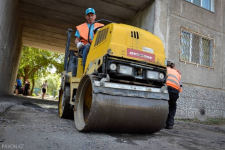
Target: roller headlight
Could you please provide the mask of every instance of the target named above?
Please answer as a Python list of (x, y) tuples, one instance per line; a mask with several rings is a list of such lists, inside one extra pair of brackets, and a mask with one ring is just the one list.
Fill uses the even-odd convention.
[(159, 73), (159, 79), (164, 79), (164, 77), (165, 77), (163, 73)]
[(131, 67), (123, 65), (119, 65), (118, 72), (122, 74), (133, 75), (133, 67)]
[(113, 71), (115, 71), (117, 68), (116, 64), (112, 63), (111, 65), (110, 63), (110, 69)]
[(159, 72), (153, 71), (147, 71), (147, 78), (150, 79), (156, 80), (159, 79)]
[(147, 75), (146, 75), (148, 79), (156, 80), (160, 79), (164, 79), (165, 75), (163, 73), (155, 71), (151, 71), (147, 70)]

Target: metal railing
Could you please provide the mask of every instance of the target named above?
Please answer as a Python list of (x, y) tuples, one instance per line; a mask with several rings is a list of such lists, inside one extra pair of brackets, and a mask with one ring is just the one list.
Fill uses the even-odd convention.
[(208, 36), (203, 35), (199, 33), (189, 30), (190, 29), (181, 28), (180, 41), (180, 61), (182, 61), (186, 63), (190, 63), (195, 64), (198, 66), (202, 66), (210, 68), (214, 68), (214, 45), (214, 39)]

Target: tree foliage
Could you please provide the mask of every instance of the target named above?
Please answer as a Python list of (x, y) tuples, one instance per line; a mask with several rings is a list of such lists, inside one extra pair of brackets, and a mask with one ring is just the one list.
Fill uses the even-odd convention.
[(32, 86), (31, 93), (33, 92), (33, 88), (35, 83), (35, 80), (39, 78), (48, 74), (50, 69), (55, 68), (56, 68), (56, 73), (61, 73), (63, 70), (63, 66), (64, 54), (57, 53), (40, 49), (35, 48), (27, 47), (24, 46), (22, 51), (20, 63), (18, 73), (18, 78), (20, 75), (23, 79), (23, 83), (24, 83), (26, 79), (30, 79), (32, 83)]

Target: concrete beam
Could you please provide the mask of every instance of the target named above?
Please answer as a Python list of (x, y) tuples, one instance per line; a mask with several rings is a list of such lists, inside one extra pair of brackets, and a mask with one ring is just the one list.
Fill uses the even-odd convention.
[[(50, 42), (54, 42), (60, 44), (62, 44), (66, 46), (66, 42), (68, 42), (66, 40), (58, 39), (50, 37), (44, 36), (45, 35), (40, 35), (32, 33), (27, 32), (23, 32), (22, 35), (24, 37), (28, 37), (26, 38), (34, 39), (32, 41), (36, 39), (40, 39)], [(75, 47), (74, 38), (72, 38), (70, 44), (72, 47)]]
[[(130, 9), (131, 5), (126, 2), (119, 1), (119, 4), (111, 1), (97, 0), (85, 0), (87, 1), (79, 0), (75, 1), (63, 0), (47, 0), (49, 1), (37, 0), (33, 1), (27, 0), (20, 0), (19, 8), (21, 13), (21, 19), (23, 35), (23, 42), (27, 44), (31, 44), (36, 47), (41, 48), (38, 44), (40, 44), (49, 50), (55, 51), (55, 48), (59, 52), (64, 51), (66, 44), (67, 37), (66, 32), (69, 27), (75, 30), (76, 25), (78, 25), (86, 21), (84, 17), (84, 13), (87, 7), (93, 7), (97, 10), (98, 19), (102, 18), (110, 20), (117, 22), (123, 22), (133, 15), (136, 14), (134, 13), (142, 7), (140, 5), (150, 0), (145, 0), (141, 2), (132, 1), (134, 5), (139, 5), (134, 9)], [(71, 48), (76, 49), (74, 42), (74, 33), (72, 33), (71, 44)], [(58, 45), (59, 49), (56, 48), (57, 47)]]
[(156, 0), (138, 0), (140, 1), (136, 0), (115, 0), (117, 1), (113, 0), (100, 0), (103, 1), (116, 5), (120, 5), (119, 6), (133, 10), (137, 12), (138, 11), (144, 7), (149, 6), (149, 4), (150, 4)]
[(35, 48), (47, 50), (60, 53), (64, 53), (65, 51), (65, 47), (64, 49), (56, 46), (52, 46), (47, 44), (44, 44), (32, 41), (23, 41), (23, 46), (26, 46)]
[(22, 26), (22, 31), (25, 32), (33, 33), (39, 35), (43, 35), (49, 37), (60, 39), (65, 40), (66, 42), (67, 36), (65, 33), (64, 35), (50, 32), (41, 30), (42, 29), (34, 29), (36, 28)]
[[(59, 48), (62, 50), (59, 52), (64, 51), (65, 47), (66, 47), (67, 35), (65, 35), (57, 34), (45, 31), (35, 29), (27, 27), (22, 27), (22, 29), (23, 33), (22, 31), (23, 36), (25, 36), (30, 39), (27, 40), (34, 41), (36, 40), (36, 38), (44, 40), (44, 41), (46, 45), (48, 41), (54, 42), (55, 40), (55, 43), (59, 43), (63, 45), (63, 47)], [(74, 35), (74, 31), (72, 34), (71, 40), (70, 44), (71, 42), (71, 46), (75, 51), (76, 49), (76, 47), (74, 43), (75, 38)], [(48, 48), (48, 50), (51, 50), (51, 48)], [(37, 48), (41, 48), (40, 46)], [(26, 40), (22, 41), (25, 42), (25, 41)], [(36, 44), (35, 46), (37, 47)], [(49, 42), (48, 44), (50, 44)], [(28, 44), (27, 46), (29, 46)]]
[[(65, 49), (66, 48), (66, 44), (63, 44), (52, 41), (47, 41), (43, 39), (33, 38), (25, 36), (22, 37), (23, 42), (27, 41), (31, 41), (43, 44), (45, 44), (53, 46), (60, 47)], [(76, 50), (77, 48), (74, 46), (76, 45), (72, 45), (71, 44), (70, 49)]]
[[(84, 0), (86, 1), (80, 0), (73, 1), (69, 0), (58, 0), (75, 6), (82, 8), (84, 13), (86, 9), (92, 7), (95, 9), (97, 16), (101, 15), (99, 14), (106, 14), (112, 16), (119, 17), (127, 19), (134, 15), (136, 11), (133, 10), (126, 7), (124, 7), (119, 5), (115, 5), (112, 3), (103, 1), (95, 0)], [(106, 17), (105, 19), (107, 19)]]
[[(53, 33), (52, 35), (54, 36), (46, 36), (46, 35), (41, 33), (37, 34), (36, 33), (31, 31), (32, 32), (28, 32), (25, 30), (24, 29), (22, 34), (24, 35), (28, 35), (28, 34), (32, 37), (37, 37), (41, 39), (45, 39), (49, 41), (52, 40), (53, 41), (57, 40), (58, 41), (62, 41), (60, 42), (65, 44), (67, 40), (67, 36), (66, 35), (61, 37), (60, 35), (60, 38), (55, 38), (54, 35), (56, 34)], [(75, 38), (74, 33), (71, 38), (71, 43), (73, 43), (74, 45), (74, 42)]]
[(22, 26), (33, 28), (41, 30), (46, 31), (53, 33), (59, 34), (66, 35), (66, 31), (68, 30), (62, 29), (55, 27), (50, 26), (38, 23), (25, 20), (21, 20)]
[(51, 18), (44, 17), (34, 14), (32, 14), (24, 12), (20, 12), (20, 16), (21, 20), (25, 20), (41, 24), (49, 26), (56, 27), (62, 29), (66, 31), (69, 28), (73, 28), (75, 30), (76, 25), (74, 24), (69, 23), (57, 20), (55, 20)]
[(53, 10), (46, 8), (38, 6), (33, 5), (31, 4), (20, 2), (19, 5), (20, 12), (28, 13), (33, 15), (37, 15), (43, 17), (55, 20), (58, 20), (63, 23), (68, 23), (77, 25), (81, 23), (85, 22), (85, 18), (83, 17), (75, 16), (72, 14), (67, 14), (62, 12), (56, 11), (58, 10)]
[[(64, 2), (52, 0), (45, 1), (41, 0), (29, 1), (31, 0), (19, 0), (22, 2), (30, 4), (44, 8), (46, 8), (50, 10), (53, 10), (59, 12), (63, 12), (64, 14), (68, 14), (76, 16), (79, 18), (80, 18), (85, 15), (85, 12), (86, 8), (82, 8), (74, 5), (69, 4)], [(99, 18), (109, 19), (116, 22), (123, 22), (127, 19), (126, 17), (122, 18), (123, 17), (122, 12), (120, 16), (114, 16), (103, 13), (101, 13), (100, 15), (99, 13)], [(107, 7), (106, 5), (105, 7)], [(29, 7), (28, 9), (30, 9)]]

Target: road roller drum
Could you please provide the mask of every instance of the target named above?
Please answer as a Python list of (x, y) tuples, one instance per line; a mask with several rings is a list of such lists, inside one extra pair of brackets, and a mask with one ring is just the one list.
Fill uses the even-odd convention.
[[(108, 132), (145, 133), (151, 133), (159, 131), (164, 125), (168, 112), (168, 94), (161, 90), (151, 93), (147, 91), (143, 91), (124, 89), (121, 88), (121, 84), (118, 84), (116, 88), (115, 85), (110, 87), (108, 86), (101, 85), (101, 81), (93, 80), (94, 76), (86, 75), (82, 79), (78, 88), (76, 99), (76, 103), (74, 108), (75, 124), (79, 131), (87, 131)], [(87, 104), (86, 100), (90, 101)]]

